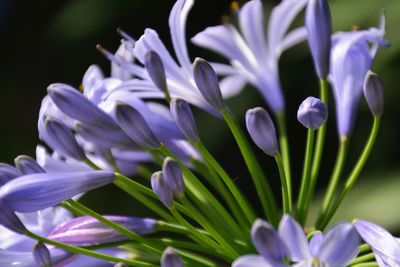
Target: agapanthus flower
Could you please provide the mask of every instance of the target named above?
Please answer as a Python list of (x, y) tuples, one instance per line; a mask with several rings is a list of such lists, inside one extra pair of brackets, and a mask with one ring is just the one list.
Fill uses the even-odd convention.
[[(384, 18), (382, 15), (380, 28), (371, 28), (367, 30), (363, 30), (350, 32), (340, 32), (335, 34), (332, 39), (331, 61), (329, 79), (332, 85), (335, 99), (338, 132), (341, 137), (346, 137), (350, 135), (352, 131), (358, 103), (362, 94), (364, 78), (371, 67), (379, 45), (387, 46), (388, 42), (382, 39), (385, 33), (384, 28)], [(372, 44), (371, 48), (368, 43)]]
[(266, 37), (264, 23), (263, 6), (261, 0), (253, 0), (246, 3), (238, 12), (238, 17), (241, 34), (232, 24), (228, 23), (218, 26), (209, 27), (192, 38), (193, 43), (200, 46), (214, 51), (224, 56), (230, 61), (232, 66), (221, 64), (214, 65), (218, 74), (223, 75), (239, 75), (258, 89), (270, 107), (275, 113), (282, 112), (285, 107), (285, 103), (280, 83), (278, 65), (281, 54), (289, 48), (302, 41), (306, 38), (306, 31), (304, 27), (298, 28), (287, 33), (288, 30), (293, 21), (306, 4), (307, 0), (284, 0), (272, 10), (268, 25), (268, 31)]
[(276, 267), (291, 266), (285, 259), (289, 260), (294, 266), (345, 266), (353, 259), (357, 256), (360, 239), (353, 225), (349, 223), (340, 223), (332, 228), (324, 234), (316, 232), (309, 242), (302, 228), (303, 227), (288, 215), (284, 215), (281, 220), (278, 231), (277, 231), (267, 222), (259, 219), (254, 223), (251, 231), (253, 243), (260, 255), (245, 255), (240, 257), (233, 263), (232, 267)]

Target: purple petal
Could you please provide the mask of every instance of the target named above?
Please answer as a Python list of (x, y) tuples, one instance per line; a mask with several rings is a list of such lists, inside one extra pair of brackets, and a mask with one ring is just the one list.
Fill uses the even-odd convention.
[(358, 252), (358, 247), (360, 243), (360, 239), (355, 228), (352, 224), (346, 223), (342, 223), (337, 225), (331, 229), (325, 234), (317, 256), (319, 259), (330, 266), (345, 266), (353, 259), (357, 256)]
[(238, 258), (232, 263), (232, 267), (285, 267), (290, 266), (285, 264), (268, 260), (261, 256), (256, 255), (252, 255), (248, 254), (250, 255), (245, 255)]
[(114, 178), (114, 173), (107, 171), (91, 171), (89, 172), (48, 173), (41, 173), (25, 175), (11, 181), (0, 188), (0, 199), (5, 206), (14, 211), (25, 212), (37, 211), (55, 205), (72, 197), (77, 195), (105, 185), (113, 182)]
[(309, 243), (309, 245), (312, 256), (316, 256), (318, 254), (321, 244), (323, 240), (323, 234), (320, 232), (316, 232), (311, 239)]
[(288, 215), (286, 213), (282, 218), (280, 222), (279, 229), (279, 236), (285, 244), (288, 250), (288, 256), (292, 261), (297, 262), (304, 260), (310, 259), (312, 257), (308, 243), (304, 232), (300, 224)]
[(14, 160), (16, 168), (22, 173), (20, 174), (27, 174), (40, 173), (44, 173), (45, 171), (34, 159), (30, 157), (25, 155), (20, 155), (22, 156), (19, 156)]

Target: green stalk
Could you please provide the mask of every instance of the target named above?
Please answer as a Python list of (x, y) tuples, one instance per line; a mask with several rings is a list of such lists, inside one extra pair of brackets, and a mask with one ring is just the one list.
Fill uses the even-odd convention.
[(351, 265), (351, 267), (379, 267), (379, 265), (375, 262), (365, 262), (367, 263), (362, 263), (354, 265)]
[(350, 266), (354, 266), (354, 265), (362, 263), (373, 260), (375, 259), (375, 255), (372, 251), (371, 253), (366, 254), (358, 257), (351, 261), (349, 265)]
[(304, 225), (306, 221), (307, 217), (306, 208), (307, 196), (310, 190), (311, 170), (312, 154), (313, 150), (315, 133), (313, 129), (308, 129), (307, 139), (307, 143), (305, 153), (304, 161), (303, 172), (301, 180), (301, 185), (299, 193), (297, 208), (297, 218), (300, 224)]
[(190, 202), (187, 198), (183, 196), (183, 197), (180, 198), (181, 202), (191, 211), (192, 211), (194, 215), (196, 220), (205, 230), (209, 232), (214, 239), (223, 247), (228, 251), (238, 257), (239, 255), (236, 251), (231, 245), (231, 244), (235, 244), (231, 236), (222, 235), (223, 231), (216, 231), (215, 229), (208, 221)]
[[(348, 138), (340, 138), (339, 149), (335, 164), (335, 166), (329, 183), (328, 188), (323, 201), (319, 217), (317, 221), (317, 225), (320, 225), (321, 222), (325, 220), (326, 214), (331, 204), (332, 206), (333, 199), (337, 190), (337, 188), (345, 163), (348, 147)], [(319, 229), (321, 228), (316, 228)]]
[(343, 189), (331, 207), (328, 213), (325, 218), (321, 224), (321, 228), (325, 228), (328, 223), (333, 216), (344, 199), (350, 191), (356, 182), (371, 152), (378, 134), (380, 126), (381, 118), (375, 116), (374, 118), (372, 127), (366, 144), (357, 162), (352, 171), (346, 180), (346, 182)]
[[(308, 212), (312, 199), (314, 195), (316, 183), (318, 179), (321, 162), (324, 148), (326, 134), (327, 128), (327, 123), (325, 122), (317, 131), (316, 143), (314, 151), (314, 155), (311, 172), (311, 176), (309, 189), (306, 198), (306, 204), (304, 214), (308, 214)], [(326, 79), (320, 79), (320, 100), (328, 106), (328, 84)]]
[[(198, 150), (208, 165), (212, 166), (212, 167), (218, 174), (230, 191), (237, 203), (240, 207), (245, 215), (249, 223), (252, 224), (257, 217), (251, 206), (249, 204), (246, 199), (226, 172), (223, 168), (207, 149), (200, 140), (193, 144)], [(237, 205), (231, 204), (233, 207)]]
[(277, 209), (275, 199), (271, 187), (268, 182), (263, 172), (261, 167), (258, 162), (244, 134), (241, 130), (237, 122), (230, 113), (228, 109), (224, 107), (221, 112), (233, 135), (238, 145), (245, 162), (250, 173), (265, 214), (268, 219), (270, 223), (276, 226), (278, 222), (277, 213)]
[(289, 213), (291, 212), (292, 208), (292, 193), (291, 184), (286, 175), (284, 168), (284, 166), (281, 154), (278, 152), (274, 157), (278, 167), (280, 180), (281, 180), (281, 186), (283, 203), (283, 207), (284, 213), (290, 214)]
[(207, 213), (211, 211), (216, 211), (216, 217), (221, 218), (224, 224), (219, 227), (225, 227), (229, 226), (238, 236), (242, 236), (244, 234), (240, 228), (225, 209), (219, 202), (210, 192), (198, 179), (188, 167), (174, 154), (166, 147), (163, 144), (159, 149), (161, 152), (177, 161), (181, 168), (185, 177), (186, 177), (185, 184), (190, 191), (198, 193), (195, 195), (199, 198), (195, 201), (200, 201), (204, 203), (197, 203), (199, 204), (203, 204), (204, 212)]
[(129, 238), (142, 244), (152, 251), (160, 255), (162, 254), (163, 247), (156, 243), (152, 242), (145, 238), (117, 223), (111, 221), (94, 211), (82, 204), (74, 200), (71, 199), (66, 201), (67, 204), (84, 214), (90, 216), (94, 218), (105, 225), (123, 234)]
[(117, 263), (124, 263), (132, 266), (143, 267), (155, 267), (158, 265), (143, 262), (135, 260), (126, 259), (114, 257), (109, 255), (96, 252), (79, 247), (78, 247), (52, 240), (46, 238), (35, 234), (26, 230), (24, 233), (25, 235), (38, 241), (44, 243), (49, 244), (76, 254), (80, 254), (100, 259)]
[(283, 163), (287, 180), (290, 183), (287, 185), (291, 187), (292, 175), (291, 177), (290, 157), (289, 146), (287, 130), (286, 123), (286, 117), (284, 112), (282, 111), (283, 112), (276, 113), (277, 127), (278, 125), (279, 135), (279, 142), (280, 150), (282, 155)]

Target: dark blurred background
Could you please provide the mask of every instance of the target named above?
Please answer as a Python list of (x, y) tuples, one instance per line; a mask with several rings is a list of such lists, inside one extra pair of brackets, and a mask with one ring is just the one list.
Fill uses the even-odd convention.
[[(170, 0), (95, 0), (53, 1), (0, 0), (0, 29), (1, 33), (0, 86), (1, 93), (0, 112), (0, 161), (11, 163), (18, 154), (27, 154), (33, 156), (38, 141), (36, 123), (41, 100), (46, 93), (46, 86), (54, 82), (64, 82), (78, 87), (85, 71), (93, 63), (100, 65), (106, 74), (109, 70), (109, 63), (94, 47), (99, 43), (112, 51), (118, 47), (120, 38), (115, 29), (119, 27), (138, 39), (146, 27), (155, 29), (172, 52), (169, 35), (168, 16), (174, 1)], [(385, 85), (385, 112), (379, 138), (358, 185), (341, 209), (338, 218), (362, 217), (399, 230), (400, 214), (397, 204), (400, 200), (400, 129), (399, 124), (400, 112), (398, 82), (400, 71), (400, 0), (395, 0), (330, 0), (334, 30), (349, 30), (355, 25), (362, 29), (378, 25), (381, 10), (385, 9), (387, 38), (393, 45), (388, 49), (381, 49), (372, 69), (381, 76)], [(281, 60), (281, 78), (286, 96), (290, 141), (295, 180), (301, 174), (306, 132), (296, 120), (297, 107), (306, 96), (317, 95), (318, 86), (307, 46), (304, 42), (285, 53)], [(200, 130), (205, 142), (229, 170), (246, 191), (249, 178), (236, 147), (225, 126), (216, 119), (202, 112), (196, 112)], [(191, 37), (209, 25), (218, 25), (222, 15), (230, 15), (230, 0), (197, 0), (190, 14), (187, 27), (187, 37)], [(363, 99), (360, 106), (347, 165), (348, 170), (357, 158), (366, 140), (371, 124), (371, 116)], [(324, 159), (320, 187), (326, 182), (335, 159), (337, 141), (333, 109), (330, 109), (329, 135)], [(253, 88), (246, 88), (242, 93), (229, 101), (237, 117), (242, 121), (246, 110), (257, 105), (266, 106)], [(115, 211), (115, 206), (101, 206), (116, 190), (108, 187), (87, 200), (107, 212)], [(275, 167), (272, 160), (259, 153), (260, 158), (278, 193), (279, 185)], [(220, 60), (218, 56), (189, 44), (190, 57), (200, 56), (210, 60)], [(264, 1), (267, 14), (271, 7), (280, 1)], [(118, 205), (118, 211), (126, 211), (126, 205)], [(302, 23), (302, 17), (296, 23)], [(121, 202), (129, 200), (121, 198)], [(242, 4), (247, 1), (238, 1)]]

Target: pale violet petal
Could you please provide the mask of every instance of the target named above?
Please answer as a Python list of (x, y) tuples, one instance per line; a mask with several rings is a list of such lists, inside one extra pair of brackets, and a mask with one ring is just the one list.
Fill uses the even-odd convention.
[(257, 255), (252, 255), (248, 254), (250, 255), (244, 255), (238, 258), (232, 263), (232, 267), (284, 267), (289, 266), (281, 263), (270, 262), (265, 259), (261, 256)]
[(280, 237), (284, 242), (287, 248), (289, 253), (288, 257), (294, 262), (298, 262), (312, 258), (308, 243), (304, 232), (300, 224), (288, 215), (284, 215), (281, 220), (278, 231)]
[(316, 232), (311, 239), (309, 243), (310, 249), (312, 256), (316, 256), (318, 254), (319, 250), (320, 247), (323, 240), (323, 234), (320, 232)]
[(186, 45), (186, 36), (185, 32), (187, 17), (194, 3), (194, 0), (178, 0), (174, 5), (171, 11), (169, 19), (169, 24), (173, 46), (178, 60), (184, 71), (185, 70), (190, 76), (192, 72), (192, 68)]
[(345, 266), (353, 259), (357, 256), (358, 252), (358, 247), (360, 243), (360, 239), (358, 234), (355, 228), (352, 224), (348, 223), (340, 223), (332, 228), (325, 234), (318, 253), (317, 257), (323, 262), (331, 266)]
[(264, 11), (262, 3), (260, 0), (254, 0), (246, 3), (239, 11), (239, 22), (241, 31), (244, 36), (246, 42), (256, 56), (259, 62), (266, 62), (268, 57), (266, 39), (264, 27)]
[(293, 30), (286, 35), (283, 39), (279, 45), (279, 47), (276, 52), (276, 56), (279, 57), (281, 53), (299, 43), (305, 40), (306, 40), (307, 36), (306, 28), (305, 27), (301, 27)]
[(247, 81), (243, 76), (239, 75), (230, 75), (220, 80), (220, 87), (223, 98), (227, 98), (232, 97), (236, 95), (241, 92), (244, 88), (247, 82)]

